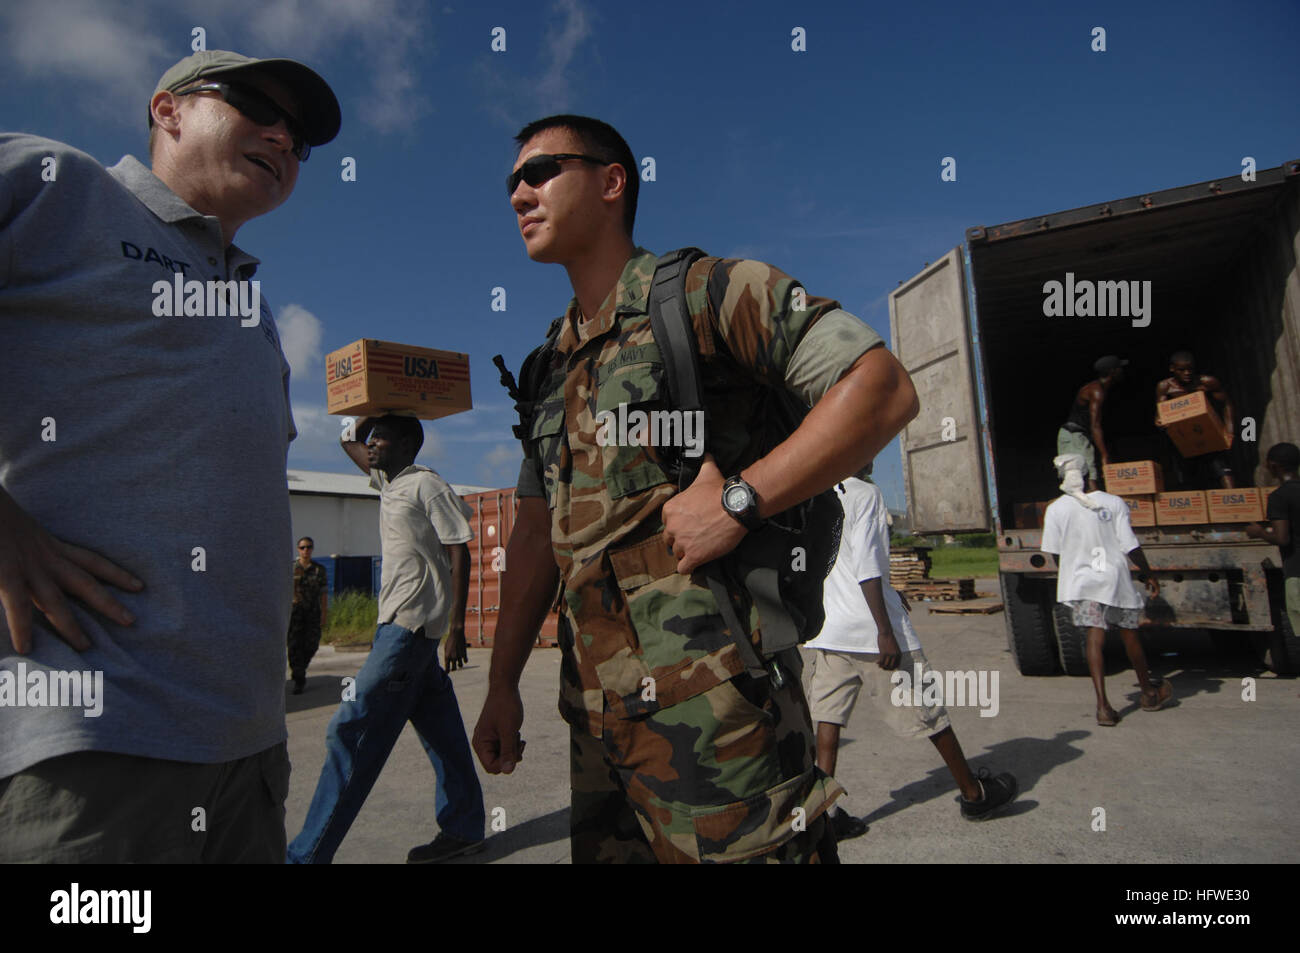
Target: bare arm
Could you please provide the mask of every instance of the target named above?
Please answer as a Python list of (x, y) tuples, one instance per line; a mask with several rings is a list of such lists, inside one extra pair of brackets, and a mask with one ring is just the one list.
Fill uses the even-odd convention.
[[(1156, 385), (1155, 402), (1158, 405), (1165, 400), (1168, 387), (1168, 380), (1162, 380)], [(1160, 420), (1159, 410), (1157, 406), (1155, 417), (1155, 424), (1159, 427), (1164, 427)]]
[(1270, 543), (1276, 546), (1284, 546), (1289, 544), (1291, 540), (1288, 519), (1272, 519), (1269, 526), (1264, 526), (1259, 523), (1250, 523), (1244, 528), (1248, 536)]
[[(755, 488), (761, 518), (780, 512), (828, 488), (868, 464), (919, 412), (919, 402), (909, 375), (892, 353), (878, 346), (860, 356), (845, 375), (818, 402), (788, 438), (740, 474)], [(665, 535), (679, 557), (678, 571), (686, 573), (732, 550), (747, 531), (721, 507), (721, 489), (724, 477), (708, 455), (694, 484), (664, 505)]]
[(1155, 577), (1143, 551), (1138, 547), (1128, 553), (1128, 558), (1147, 576), (1145, 584), (1151, 596), (1154, 597), (1158, 595), (1160, 590), (1159, 584)]
[(468, 545), (464, 543), (443, 546), (449, 558), (451, 580), (450, 625), (451, 632), (464, 632), (465, 618), (469, 580), (470, 555)]
[(1221, 403), (1223, 407), (1223, 420), (1231, 446), (1236, 417), (1235, 410), (1231, 397), (1220, 380), (1208, 375), (1203, 379), (1207, 391), (1212, 399)]
[(560, 576), (551, 545), (550, 515), (546, 500), (539, 497), (523, 497), (520, 502), (516, 522), (507, 548), (501, 582), (501, 613), (495, 632), (487, 695), (474, 734), (472, 746), (487, 773), (511, 773), (522, 755), (519, 732), (524, 717), (518, 687), (523, 669), (556, 591)]
[(1109, 465), (1109, 456), (1106, 446), (1102, 426), (1102, 412), (1104, 404), (1105, 392), (1101, 386), (1094, 385), (1089, 388), (1088, 397), (1090, 417), (1090, 427), (1092, 440), (1099, 455), (1102, 466)]
[(366, 446), (366, 442), (377, 418), (371, 417), (363, 417), (356, 420), (354, 440), (347, 440), (340, 437), (340, 443), (344, 451), (365, 474), (369, 475), (370, 471), (368, 452)]
[(884, 600), (882, 578), (877, 577), (861, 582), (860, 586), (879, 635), (878, 646), (880, 657), (877, 665), (882, 669), (889, 670), (897, 668), (901, 653)]

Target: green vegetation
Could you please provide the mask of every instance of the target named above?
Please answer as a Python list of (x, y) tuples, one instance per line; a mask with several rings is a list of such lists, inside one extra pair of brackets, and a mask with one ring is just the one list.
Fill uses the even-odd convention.
[(358, 590), (349, 590), (335, 596), (329, 608), (327, 625), (322, 632), (322, 643), (334, 645), (351, 645), (368, 643), (372, 640), (377, 621), (377, 599)]
[(955, 545), (931, 550), (930, 555), (932, 563), (930, 577), (936, 579), (947, 579), (977, 577), (995, 577), (998, 573), (998, 554), (996, 549), (992, 547), (977, 548), (967, 546)]

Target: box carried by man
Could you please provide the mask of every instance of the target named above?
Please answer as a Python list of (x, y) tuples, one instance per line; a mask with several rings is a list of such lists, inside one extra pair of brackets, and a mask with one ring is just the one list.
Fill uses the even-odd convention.
[(373, 415), (393, 411), (406, 411), (421, 419), (435, 419), (472, 409), (468, 355), (371, 339), (362, 339), (330, 353), (326, 359), (327, 411), (331, 414)]
[(1158, 420), (1185, 459), (1227, 450), (1232, 445), (1225, 425), (1203, 391), (1197, 391), (1157, 403)]

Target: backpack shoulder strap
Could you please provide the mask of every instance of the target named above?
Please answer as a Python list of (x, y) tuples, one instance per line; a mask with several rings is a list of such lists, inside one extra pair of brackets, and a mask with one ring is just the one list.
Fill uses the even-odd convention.
[[(691, 265), (705, 253), (699, 248), (689, 247), (667, 253), (658, 259), (648, 296), (648, 310), (652, 331), (664, 365), (670, 407), (684, 413), (703, 411), (703, 399), (698, 363), (698, 345), (686, 300), (685, 283)], [(698, 473), (698, 459), (683, 458), (679, 478), (679, 488), (688, 487)]]

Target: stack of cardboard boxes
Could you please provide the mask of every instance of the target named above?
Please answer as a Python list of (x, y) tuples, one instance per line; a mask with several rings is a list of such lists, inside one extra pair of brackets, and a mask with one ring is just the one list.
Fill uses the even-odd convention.
[(1103, 470), (1106, 491), (1124, 498), (1129, 507), (1131, 525), (1138, 527), (1215, 523), (1241, 523), (1261, 520), (1263, 514), (1262, 499), (1267, 494), (1256, 488), (1216, 489), (1205, 491), (1164, 492), (1163, 476), (1159, 464), (1153, 461), (1135, 461), (1104, 466)]

